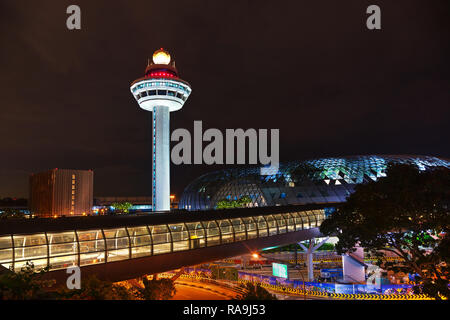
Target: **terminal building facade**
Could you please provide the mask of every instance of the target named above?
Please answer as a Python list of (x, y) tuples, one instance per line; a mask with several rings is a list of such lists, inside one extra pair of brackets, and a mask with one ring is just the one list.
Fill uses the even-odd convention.
[(81, 170), (59, 169), (56, 168), (48, 171), (30, 175), (30, 201), (29, 206), (32, 215), (39, 217), (81, 216), (91, 214), (93, 203), (93, 170)]
[(218, 202), (222, 200), (237, 200), (242, 197), (248, 197), (251, 201), (246, 205), (250, 207), (311, 204), (325, 204), (345, 202), (347, 197), (353, 192), (356, 185), (370, 181), (375, 181), (379, 178), (384, 177), (386, 168), (390, 164), (398, 163), (414, 165), (420, 170), (426, 170), (433, 167), (440, 166), (450, 168), (450, 160), (428, 156), (392, 155), (368, 155), (366, 156), (332, 157), (281, 163), (277, 171), (270, 172), (270, 168), (262, 168), (258, 166), (220, 170), (205, 174), (190, 183), (185, 189), (180, 199), (179, 208), (190, 210), (207, 210), (216, 208)]

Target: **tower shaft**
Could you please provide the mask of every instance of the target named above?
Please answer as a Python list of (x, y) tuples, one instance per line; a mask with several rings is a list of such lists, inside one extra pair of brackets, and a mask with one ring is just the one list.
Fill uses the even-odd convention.
[(153, 163), (152, 170), (152, 203), (153, 211), (170, 211), (170, 133), (169, 129), (170, 123), (170, 116), (169, 107), (165, 106), (155, 106), (152, 111), (152, 159)]

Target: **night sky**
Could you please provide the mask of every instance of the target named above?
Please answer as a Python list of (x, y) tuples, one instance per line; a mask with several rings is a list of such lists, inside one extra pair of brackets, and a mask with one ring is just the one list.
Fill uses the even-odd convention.
[[(191, 84), (193, 91), (182, 110), (171, 114), (171, 129), (185, 128), (193, 132), (193, 120), (203, 120), (203, 128), (256, 128), (280, 128), (280, 161), (297, 160), (317, 157), (365, 154), (413, 154), (449, 157), (450, 91), (450, 0), (398, 1), (329, 0), (289, 1), (210, 0), (168, 1), (107, 1), (1, 0), (0, 5), (0, 148), (0, 197), (28, 197), (28, 177), (30, 173), (55, 168), (94, 169), (94, 196), (151, 196), (150, 112), (141, 110), (128, 89), (132, 81), (143, 76), (148, 57), (158, 48), (165, 47), (175, 60), (181, 77)], [(218, 166), (171, 164), (172, 192), (179, 196), (186, 185), (199, 175), (218, 168)], [(371, 3), (381, 6), (382, 30), (371, 31), (366, 28), (366, 9)], [(69, 31), (66, 27), (66, 7), (71, 4), (80, 5), (82, 14), (81, 30)]]

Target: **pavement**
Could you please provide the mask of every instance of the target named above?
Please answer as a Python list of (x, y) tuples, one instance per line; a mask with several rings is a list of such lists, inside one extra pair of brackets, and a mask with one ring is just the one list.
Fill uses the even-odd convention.
[(237, 294), (235, 291), (215, 285), (207, 283), (182, 281), (176, 280), (175, 285), (177, 292), (171, 300), (230, 300), (237, 296)]

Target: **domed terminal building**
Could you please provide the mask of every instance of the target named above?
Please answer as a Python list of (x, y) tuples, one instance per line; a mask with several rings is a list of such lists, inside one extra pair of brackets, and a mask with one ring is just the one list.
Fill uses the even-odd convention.
[(216, 208), (218, 202), (222, 200), (237, 200), (243, 197), (250, 200), (246, 205), (250, 207), (287, 205), (292, 204), (326, 204), (344, 202), (348, 196), (353, 192), (356, 185), (370, 181), (375, 181), (379, 178), (386, 176), (385, 172), (388, 165), (397, 163), (414, 165), (423, 170), (438, 166), (450, 168), (450, 160), (428, 156), (388, 155), (369, 155), (365, 156), (333, 157), (281, 163), (278, 170), (258, 166), (241, 168), (226, 169), (205, 174), (190, 183), (185, 189), (180, 199), (179, 208), (190, 210), (204, 210)]

